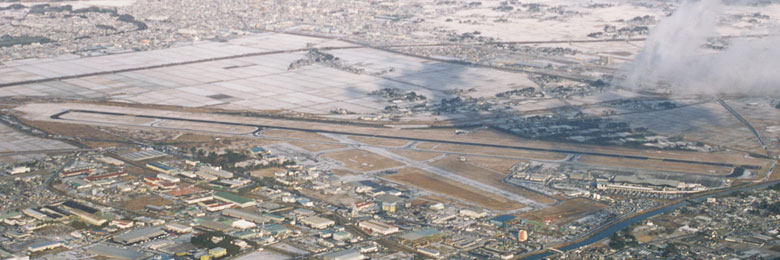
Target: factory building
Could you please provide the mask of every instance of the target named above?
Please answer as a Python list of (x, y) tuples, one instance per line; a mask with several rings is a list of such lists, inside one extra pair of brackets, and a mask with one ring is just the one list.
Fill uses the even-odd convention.
[(221, 178), (228, 179), (233, 177), (233, 173), (219, 169), (214, 168), (210, 167), (202, 167), (198, 169), (198, 172), (201, 172)]
[(49, 241), (51, 242), (46, 242), (33, 244), (28, 247), (28, 250), (33, 253), (38, 252), (40, 252), (53, 249), (60, 247), (64, 247), (65, 246), (62, 242), (58, 241)]
[(215, 199), (235, 204), (237, 206), (242, 208), (254, 206), (257, 202), (254, 200), (239, 196), (235, 194), (227, 192), (222, 191), (214, 193), (214, 197)]
[(159, 227), (148, 227), (144, 228), (141, 228), (130, 231), (113, 237), (113, 240), (118, 243), (127, 245), (139, 242), (160, 236), (164, 235), (166, 233)]
[(129, 260), (138, 260), (146, 258), (147, 254), (137, 250), (131, 249), (127, 249), (108, 245), (104, 244), (98, 244), (87, 248), (86, 252), (90, 254), (110, 259)]
[(165, 230), (181, 234), (184, 233), (188, 233), (192, 232), (193, 228), (189, 226), (173, 222), (169, 223), (167, 223), (164, 228)]
[(370, 232), (382, 235), (387, 235), (395, 233), (399, 231), (399, 228), (395, 226), (374, 220), (370, 220), (368, 221), (360, 222), (359, 225), (360, 228), (370, 231)]
[(343, 250), (330, 253), (324, 255), (322, 259), (329, 260), (362, 260), (367, 258), (358, 251), (359, 250), (353, 249), (346, 249), (348, 250)]
[(269, 220), (268, 219), (268, 218), (260, 215), (256, 213), (245, 211), (237, 209), (226, 209), (222, 211), (222, 215), (224, 215), (230, 217), (237, 218), (249, 221), (256, 223), (263, 223)]
[(324, 229), (331, 226), (335, 225), (335, 222), (332, 220), (316, 216), (310, 216), (312, 217), (307, 217), (300, 220), (301, 223), (312, 228), (319, 229)]
[(165, 174), (170, 174), (173, 170), (173, 168), (167, 165), (160, 163), (154, 162), (150, 162), (152, 163), (148, 163), (146, 166), (151, 169)]

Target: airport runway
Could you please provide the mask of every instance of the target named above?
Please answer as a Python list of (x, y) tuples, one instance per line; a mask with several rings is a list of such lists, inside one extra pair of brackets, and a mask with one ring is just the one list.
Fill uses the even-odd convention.
[[(240, 126), (255, 127), (265, 129), (275, 129), (299, 131), (306, 132), (369, 137), (385, 138), (390, 139), (411, 141), (441, 143), (459, 145), (476, 146), (494, 148), (499, 148), (541, 152), (547, 152), (580, 155), (587, 155), (618, 158), (622, 158), (642, 160), (660, 160), (657, 158), (642, 156), (618, 154), (614, 153), (592, 152), (561, 149), (542, 148), (512, 145), (491, 144), (471, 142), (456, 141), (437, 139), (422, 138), (382, 135), (376, 135), (346, 131), (316, 130), (304, 128), (242, 123), (173, 117), (163, 116), (139, 115), (101, 111), (83, 110), (78, 110), (67, 110), (50, 116), (51, 119), (60, 120), (66, 120), (59, 117), (72, 112), (98, 114), (116, 116), (130, 116), (134, 117), (165, 120), (228, 125), (233, 126)], [(722, 162), (712, 162), (665, 158), (661, 161), (671, 162), (714, 166), (723, 167), (740, 167), (753, 170), (760, 169), (760, 166), (752, 165), (740, 165)]]

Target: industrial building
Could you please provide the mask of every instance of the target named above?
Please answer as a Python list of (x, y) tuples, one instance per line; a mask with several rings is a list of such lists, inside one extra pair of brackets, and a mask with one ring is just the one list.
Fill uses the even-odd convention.
[(414, 246), (425, 244), (430, 242), (435, 241), (443, 237), (444, 235), (443, 233), (437, 230), (429, 228), (425, 228), (414, 231), (406, 233), (398, 237), (405, 243), (410, 244)]
[(331, 226), (335, 225), (335, 222), (332, 220), (316, 216), (310, 216), (312, 217), (307, 217), (300, 220), (301, 223), (312, 228), (319, 229), (324, 229)]
[(387, 235), (395, 233), (399, 231), (399, 228), (395, 226), (377, 221), (375, 220), (368, 220), (370, 221), (359, 222), (359, 227), (363, 229), (369, 230), (370, 232), (382, 235)]
[(516, 217), (512, 215), (502, 215), (492, 218), (487, 222), (495, 226), (506, 226), (510, 224), (515, 221)]
[(331, 260), (362, 260), (367, 258), (358, 251), (359, 250), (353, 249), (346, 249), (348, 250), (343, 250), (330, 253), (324, 255), (322, 259)]
[(233, 173), (219, 169), (214, 168), (210, 167), (202, 167), (198, 169), (198, 172), (206, 173), (220, 178), (228, 179), (233, 177)]
[(193, 228), (190, 226), (185, 225), (173, 222), (169, 223), (167, 223), (164, 228), (166, 230), (177, 233), (187, 233), (192, 232)]
[(237, 209), (226, 209), (222, 211), (222, 215), (242, 219), (256, 223), (263, 223), (269, 220), (267, 217), (264, 217), (257, 213), (250, 212)]
[(242, 208), (254, 206), (256, 203), (256, 201), (251, 199), (246, 198), (232, 193), (222, 191), (214, 193), (214, 197), (215, 199), (220, 200), (225, 202), (229, 202), (234, 204), (237, 206)]
[(158, 227), (147, 227), (143, 228), (136, 229), (116, 236), (114, 236), (113, 240), (118, 243), (124, 244), (126, 245), (135, 243), (153, 238), (164, 235), (165, 233), (162, 228)]
[(147, 254), (137, 250), (131, 249), (127, 249), (109, 245), (103, 244), (98, 244), (93, 246), (86, 249), (87, 253), (111, 259), (130, 260), (138, 260), (146, 258)]
[(64, 247), (65, 246), (62, 242), (58, 241), (48, 241), (50, 242), (45, 242), (33, 244), (28, 247), (29, 252), (40, 252), (53, 249), (60, 247)]
[(169, 174), (173, 171), (173, 168), (167, 165), (161, 163), (153, 162), (152, 162), (145, 165), (149, 168), (162, 173)]

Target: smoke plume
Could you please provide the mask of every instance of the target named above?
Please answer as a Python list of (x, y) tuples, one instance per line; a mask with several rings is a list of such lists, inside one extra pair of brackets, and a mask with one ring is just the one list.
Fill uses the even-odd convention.
[(731, 40), (729, 46), (719, 51), (703, 48), (709, 37), (717, 36), (715, 31), (724, 7), (720, 0), (686, 1), (669, 17), (662, 20), (656, 27), (652, 29), (643, 49), (629, 66), (622, 70), (623, 80), (619, 84), (625, 87), (640, 88), (670, 88), (672, 92), (686, 94), (780, 94), (780, 37), (770, 36), (759, 38), (736, 38)]

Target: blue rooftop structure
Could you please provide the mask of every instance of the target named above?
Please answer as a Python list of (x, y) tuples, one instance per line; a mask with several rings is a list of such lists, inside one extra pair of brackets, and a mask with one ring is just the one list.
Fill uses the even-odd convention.
[(489, 223), (492, 224), (496, 226), (504, 226), (513, 221), (516, 217), (512, 215), (499, 215), (501, 216), (497, 216), (489, 220)]
[(152, 162), (148, 164), (152, 166), (153, 166), (159, 169), (166, 170), (164, 171), (169, 171), (173, 169), (173, 168), (167, 165), (160, 163), (156, 162)]
[(251, 151), (249, 152), (254, 153), (264, 153), (266, 150), (262, 147), (253, 147), (248, 149)]

